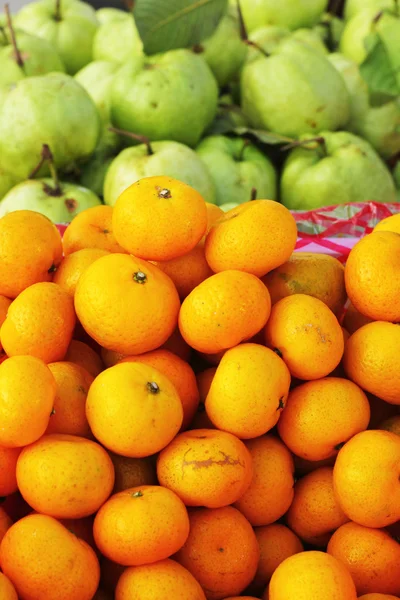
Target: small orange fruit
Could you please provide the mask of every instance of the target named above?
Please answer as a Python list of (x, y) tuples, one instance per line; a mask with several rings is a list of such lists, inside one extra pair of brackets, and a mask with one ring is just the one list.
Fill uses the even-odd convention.
[(286, 403), (290, 385), (290, 374), (284, 362), (271, 350), (260, 345), (247, 343), (240, 345), (226, 352), (221, 361), (214, 376), (206, 401), (206, 410), (209, 417), (216, 427), (230, 432), (242, 439), (254, 438), (264, 434), (276, 425)]
[(72, 296), (74, 296), (77, 284), (83, 272), (97, 259), (109, 254), (106, 250), (95, 248), (84, 248), (66, 256), (62, 261), (54, 275), (53, 281), (59, 285)]
[(87, 397), (86, 414), (92, 431), (96, 438), (108, 449), (123, 456), (140, 458), (157, 453), (171, 442), (181, 428), (183, 417), (182, 404), (177, 391), (167, 377), (148, 365), (139, 363), (122, 363), (103, 371), (92, 383)]
[[(2, 327), (1, 326), (4, 322), (7, 316), (8, 309), (12, 302), (10, 299), (0, 295), (0, 328)], [(2, 349), (1, 343), (0, 342), (0, 352)]]
[(379, 429), (380, 429), (392, 432), (400, 436), (400, 414), (387, 419), (380, 424)]
[(53, 274), (62, 259), (62, 247), (60, 235), (55, 225), (46, 217), (36, 212), (25, 210), (20, 210), (8, 214), (0, 219), (0, 294), (10, 298), (15, 298), (25, 289), (33, 284), (40, 282), (48, 282), (52, 280)]
[(92, 377), (96, 377), (103, 369), (103, 364), (99, 355), (87, 344), (78, 340), (73, 339), (69, 346), (64, 360), (73, 363), (85, 369)]
[(354, 306), (350, 302), (347, 307), (343, 320), (343, 325), (350, 335), (351, 335), (361, 327), (366, 324), (371, 322), (371, 319), (370, 319), (356, 310)]
[(0, 596), (2, 600), (18, 600), (17, 592), (16, 592), (15, 588), (11, 582), (10, 579), (0, 572)]
[(254, 581), (254, 585), (262, 588), (267, 585), (277, 567), (287, 558), (303, 551), (303, 546), (299, 538), (287, 527), (281, 524), (275, 523), (262, 527), (255, 527), (255, 533), (260, 549), (260, 559), (256, 575)]
[(285, 409), (282, 413), (278, 423), (278, 432), (283, 441), (293, 453), (305, 459), (314, 461), (323, 460), (337, 454), (341, 446), (354, 435), (368, 427), (370, 416), (370, 409), (368, 399), (362, 390), (352, 382), (341, 378), (329, 377), (322, 379), (304, 383), (290, 392)]
[(4, 536), (13, 523), (11, 518), (1, 505), (0, 506), (0, 545)]
[(217, 367), (210, 367), (201, 372), (196, 375), (198, 389), (199, 391), (200, 401), (204, 403), (208, 394), (213, 380), (217, 369)]
[(207, 218), (207, 229), (206, 233), (209, 233), (208, 232), (214, 223), (223, 218), (224, 218), (225, 214), (223, 210), (217, 205), (206, 202)]
[(155, 462), (152, 458), (132, 458), (126, 457), (109, 452), (109, 454), (114, 466), (115, 476), (115, 480), (113, 492), (116, 493), (131, 488), (144, 485), (157, 485), (157, 478)]
[(341, 526), (332, 536), (328, 545), (327, 552), (342, 562), (350, 573), (356, 586), (359, 595), (370, 592), (377, 592), (400, 595), (400, 544), (391, 537), (387, 531), (365, 527), (355, 523), (350, 522)]
[(200, 429), (181, 433), (159, 454), (157, 465), (157, 473), (160, 484), (172, 490), (182, 499), (186, 506), (203, 506), (211, 508), (221, 507), (231, 504), (240, 498), (249, 486), (253, 473), (251, 456), (243, 443), (236, 437), (228, 433), (215, 430)]
[(117, 243), (113, 233), (112, 221), (113, 209), (111, 206), (99, 205), (88, 209), (78, 214), (68, 226), (63, 236), (63, 243), (64, 253), (66, 256), (82, 249), (89, 248), (97, 248), (116, 253), (123, 253), (124, 249)]
[(9, 448), (0, 446), (0, 497), (8, 496), (16, 492), (18, 488), (16, 477), (16, 465), (21, 449), (13, 447)]
[(318, 379), (330, 374), (339, 364), (343, 354), (344, 348), (343, 332), (335, 315), (324, 303), (316, 298), (302, 294), (297, 294), (283, 298), (272, 307), (271, 315), (266, 327), (266, 344), (282, 357), (294, 377), (305, 380)]
[(93, 528), (94, 516), (78, 519), (58, 519), (66, 528), (79, 538), (83, 540), (97, 552), (97, 549), (94, 541), (93, 532)]
[(115, 365), (120, 362), (123, 358), (126, 358), (126, 355), (121, 353), (116, 352), (105, 348), (101, 348), (101, 355), (102, 361), (103, 361), (106, 368), (109, 368)]
[(110, 254), (99, 259), (86, 269), (79, 280), (75, 295), (75, 306), (78, 317), (87, 333), (103, 347), (126, 355), (143, 353), (157, 348), (167, 340), (174, 330), (177, 324), (180, 305), (178, 293), (170, 278), (155, 266), (131, 256), (120, 254)]
[(381, 220), (375, 227), (373, 231), (390, 231), (396, 233), (400, 233), (400, 214), (398, 213)]
[(250, 524), (240, 512), (231, 506), (217, 509), (193, 509), (189, 512), (190, 524), (190, 531), (189, 536), (185, 544), (176, 556), (176, 560), (191, 572), (206, 592), (207, 600), (221, 600), (230, 595), (240, 594), (250, 583), (253, 579), (257, 569), (259, 558), (259, 548), (255, 534)]
[(114, 482), (114, 470), (112, 462), (106, 451), (98, 444), (90, 440), (76, 436), (60, 434), (45, 435), (38, 441), (23, 449), (19, 457), (17, 465), (17, 478), (19, 490), (24, 498), (32, 508), (38, 512), (58, 518), (77, 519), (88, 516), (96, 512), (109, 496), (113, 488)]
[(234, 269), (251, 273), (259, 277), (278, 267), (287, 261), (294, 250), (297, 239), (297, 228), (295, 220), (288, 209), (281, 204), (271, 200), (258, 200), (242, 204), (226, 213), (224, 218), (216, 222), (207, 235), (205, 249), (207, 262), (215, 273), (222, 271)]
[(251, 337), (261, 330), (269, 317), (271, 306), (269, 292), (259, 279), (252, 275), (238, 271), (226, 271), (210, 277), (191, 292), (182, 305), (179, 316), (179, 325), (182, 335), (188, 344), (196, 350), (211, 354), (230, 348)]
[(292, 457), (289, 451), (279, 439), (271, 435), (267, 435), (245, 442), (252, 458), (254, 474), (249, 487), (238, 500), (235, 505), (254, 527), (271, 524), (284, 515), (290, 506), (293, 499), (294, 473), (294, 466)]
[(123, 491), (110, 497), (97, 513), (94, 523), (94, 536), (97, 546), (103, 555), (117, 563), (127, 566), (134, 566), (152, 563), (169, 557), (179, 550), (185, 542), (189, 533), (189, 520), (186, 508), (183, 503), (174, 492), (160, 486), (141, 486)]
[(7, 317), (1, 328), (1, 342), (7, 356), (30, 355), (35, 356), (47, 363), (63, 360), (71, 341), (76, 320), (72, 298), (59, 286), (53, 283), (45, 282), (35, 284), (24, 290), (12, 304), (8, 311)]

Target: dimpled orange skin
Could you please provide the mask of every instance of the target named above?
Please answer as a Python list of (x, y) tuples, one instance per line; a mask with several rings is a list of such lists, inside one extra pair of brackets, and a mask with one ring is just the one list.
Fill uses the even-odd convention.
[(41, 359), (46, 363), (59, 361), (63, 359), (71, 341), (76, 321), (75, 311), (72, 298), (59, 285), (49, 282), (35, 284), (23, 291), (9, 308), (7, 317), (0, 330), (1, 342), (5, 351), (8, 356), (31, 355)]
[(121, 362), (136, 362), (148, 365), (166, 376), (175, 387), (181, 400), (184, 414), (182, 426), (182, 430), (187, 429), (193, 419), (199, 404), (199, 393), (195, 374), (190, 365), (171, 352), (161, 349), (160, 349), (137, 356), (124, 358)]
[(363, 391), (353, 382), (341, 378), (327, 377), (319, 380), (303, 383), (290, 392), (285, 409), (282, 413), (277, 426), (280, 437), (292, 452), (298, 456), (308, 460), (317, 461), (326, 459), (337, 454), (342, 444), (361, 431), (365, 430), (368, 426), (370, 417), (370, 408), (368, 400)]
[(271, 303), (268, 291), (259, 279), (252, 275), (238, 271), (226, 271), (212, 276), (195, 288), (183, 302), (179, 316), (179, 328), (184, 339), (191, 347), (198, 351), (210, 354), (231, 348), (243, 341), (250, 338), (262, 329), (270, 315)]
[(188, 539), (184, 546), (176, 555), (176, 560), (191, 572), (203, 588), (208, 600), (221, 600), (231, 595), (240, 594), (250, 583), (253, 579), (257, 569), (260, 554), (256, 536), (250, 524), (240, 512), (231, 506), (217, 509), (193, 509), (189, 511), (190, 525), (190, 531)]
[(117, 243), (113, 233), (112, 220), (113, 208), (105, 205), (100, 205), (88, 209), (78, 214), (68, 226), (63, 236), (63, 249), (66, 256), (82, 249), (89, 248), (99, 248), (114, 253), (125, 253), (124, 249)]
[(247, 441), (246, 445), (253, 460), (253, 478), (248, 488), (235, 505), (253, 526), (261, 526), (273, 523), (286, 513), (293, 499), (294, 473), (294, 466), (291, 454), (279, 439), (271, 435), (267, 435), (256, 439)]
[(207, 225), (207, 211), (204, 199), (196, 190), (184, 183), (166, 176), (143, 178), (124, 190), (117, 200), (114, 208), (112, 221), (114, 233), (119, 244), (131, 254), (147, 260), (161, 261), (174, 259), (187, 253), (195, 247), (201, 239), (206, 231)]
[(256, 344), (248, 344), (240, 345), (226, 352), (219, 365), (210, 387), (205, 404), (207, 413), (210, 419), (216, 427), (232, 433), (242, 439), (254, 438), (264, 434), (275, 426), (280, 417), (288, 396), (290, 384), (290, 374), (284, 362), (272, 350)]
[(400, 521), (400, 437), (391, 432), (376, 430), (369, 430), (358, 434), (348, 441), (338, 454), (334, 468), (334, 488), (336, 497), (342, 509), (351, 520), (367, 527), (381, 528)]
[(16, 465), (21, 449), (22, 448), (8, 448), (0, 446), (0, 497), (4, 497), (12, 494), (17, 491), (18, 488), (16, 478)]
[(157, 478), (155, 462), (152, 458), (131, 458), (125, 457), (109, 452), (112, 461), (114, 466), (115, 478), (113, 493), (117, 493), (124, 490), (142, 485), (157, 485)]
[(339, 560), (346, 566), (352, 577), (359, 595), (371, 592), (377, 592), (400, 595), (400, 545), (397, 540), (393, 539), (386, 530), (375, 529), (364, 527), (355, 523), (349, 522), (341, 527), (332, 535), (327, 548), (327, 552)]
[(174, 600), (206, 600), (206, 597), (200, 585), (191, 574), (178, 563), (169, 559), (167, 559), (153, 564), (127, 568), (118, 582), (115, 594), (115, 600), (130, 600), (135, 596), (141, 600), (154, 600), (158, 598), (170, 598)]
[(200, 429), (182, 433), (175, 438), (159, 455), (157, 463), (157, 473), (160, 484), (172, 490), (182, 499), (186, 506), (204, 506), (210, 508), (219, 508), (233, 503), (248, 489), (253, 475), (252, 459), (249, 452), (243, 443), (237, 438), (228, 433), (216, 430)]
[(114, 470), (112, 462), (108, 454), (99, 444), (81, 437), (61, 434), (45, 435), (38, 441), (23, 449), (19, 457), (17, 465), (17, 480), (20, 492), (31, 507), (38, 512), (58, 518), (77, 519), (88, 516), (97, 511), (110, 495), (114, 485)]
[(400, 327), (396, 324), (380, 321), (376, 321), (360, 328), (350, 337), (346, 345), (343, 362), (347, 376), (367, 391), (392, 404), (400, 405), (400, 355), (399, 351), (400, 337)]
[(303, 546), (299, 538), (289, 528), (281, 524), (275, 523), (270, 525), (255, 528), (255, 533), (260, 549), (260, 559), (256, 575), (254, 581), (254, 585), (262, 588), (267, 585), (273, 573), (279, 565), (288, 557), (303, 551)]
[(93, 531), (96, 544), (102, 554), (111, 560), (125, 566), (137, 566), (151, 563), (168, 558), (180, 549), (187, 539), (189, 532), (189, 518), (185, 506), (175, 493), (161, 486), (140, 486), (123, 491), (110, 497), (98, 512), (95, 518)]
[(102, 445), (114, 452), (123, 456), (140, 458), (157, 453), (170, 443), (180, 429), (183, 421), (183, 413), (182, 404), (177, 391), (169, 379), (152, 367), (139, 363), (121, 363), (104, 371), (93, 381), (87, 397), (86, 413), (92, 432)]
[(0, 597), (4, 600), (18, 600), (18, 597), (15, 588), (11, 582), (10, 579), (0, 572)]
[(400, 291), (400, 275), (398, 267), (400, 259), (400, 234), (388, 231), (376, 231), (362, 238), (352, 249), (347, 259), (345, 270), (345, 279), (347, 294), (355, 308), (370, 319), (396, 322), (400, 321), (400, 308), (398, 302)]
[(343, 332), (337, 318), (325, 304), (316, 298), (302, 294), (297, 294), (283, 298), (272, 307), (270, 318), (267, 323), (265, 332), (267, 346), (273, 349), (277, 349), (286, 363), (293, 377), (305, 380), (319, 379), (331, 373), (339, 364), (343, 354), (344, 348)]
[(288, 260), (294, 250), (297, 239), (297, 228), (295, 220), (288, 209), (279, 203), (271, 200), (258, 200), (247, 202), (227, 212), (224, 218), (216, 222), (207, 235), (205, 249), (207, 261), (213, 271), (217, 272), (233, 269), (242, 270), (260, 277), (283, 264)]
[(321, 467), (298, 480), (294, 487), (294, 498), (286, 516), (286, 521), (289, 527), (305, 542), (314, 546), (325, 548), (334, 530), (338, 528), (349, 520), (340, 507), (334, 495), (333, 482), (333, 467)]
[(65, 358), (66, 361), (71, 362), (83, 368), (93, 376), (91, 377), (95, 377), (103, 370), (104, 366), (100, 357), (92, 348), (85, 343), (78, 340), (73, 339), (68, 348)]
[(13, 299), (26, 288), (35, 283), (48, 281), (52, 280), (54, 270), (62, 260), (62, 247), (60, 235), (54, 224), (46, 217), (36, 212), (25, 210), (20, 210), (8, 214), (0, 219), (0, 294)]
[(92, 600), (99, 583), (100, 571), (98, 560), (93, 550), (84, 542), (68, 531), (61, 523), (49, 516), (37, 514), (32, 514), (20, 520), (11, 527), (5, 537), (0, 548), (0, 561), (4, 574), (10, 578), (14, 585), (20, 598), (26, 600), (36, 600), (40, 598), (48, 600)]
[(91, 265), (97, 259), (110, 254), (106, 250), (95, 248), (85, 248), (69, 255), (64, 258), (57, 269), (54, 276), (53, 281), (59, 285), (72, 296), (74, 296), (77, 284), (81, 275), (87, 267)]
[(10, 448), (21, 447), (34, 442), (42, 436), (47, 428), (54, 402), (56, 391), (56, 383), (50, 370), (40, 359), (30, 356), (17, 356), (6, 360), (0, 364), (0, 422), (2, 426), (0, 430), (0, 445)]
[(121, 254), (111, 254), (99, 259), (86, 269), (79, 280), (75, 295), (75, 306), (78, 317), (87, 333), (103, 347), (126, 355), (143, 353), (157, 348), (165, 342), (173, 332), (177, 324), (180, 305), (179, 296), (171, 279), (155, 266), (135, 257)]

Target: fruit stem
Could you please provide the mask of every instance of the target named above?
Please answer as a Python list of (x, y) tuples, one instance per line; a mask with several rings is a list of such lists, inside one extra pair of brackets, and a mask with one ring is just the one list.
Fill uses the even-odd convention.
[(248, 46), (253, 47), (259, 51), (267, 57), (270, 55), (260, 46), (255, 42), (249, 40), (247, 29), (245, 24), (241, 7), (240, 0), (236, 0), (238, 13), (239, 26), (240, 36), (243, 42)]
[(154, 154), (149, 138), (145, 136), (136, 134), (133, 133), (128, 131), (112, 127), (109, 127), (108, 130), (115, 133), (119, 135), (123, 135), (130, 138), (140, 142), (146, 145), (148, 155), (150, 156)]
[(342, 7), (342, 0), (331, 0), (329, 3), (328, 9), (327, 12), (333, 15), (339, 15), (341, 7)]
[(311, 143), (317, 143), (322, 150), (325, 156), (328, 154), (325, 139), (321, 136), (317, 137), (304, 140), (298, 140), (290, 143), (282, 147), (281, 150), (284, 151), (290, 150), (299, 147), (305, 147)]
[(55, 12), (54, 17), (55, 21), (61, 21), (61, 0), (56, 0), (55, 3)]
[(244, 157), (244, 154), (245, 150), (249, 144), (249, 140), (245, 139), (244, 141), (243, 139), (243, 144), (241, 148), (239, 153), (238, 158), (239, 161), (243, 161)]
[(5, 10), (8, 28), (9, 28), (11, 40), (14, 52), (15, 59), (19, 67), (24, 68), (24, 62), (23, 60), (17, 44), (14, 28), (13, 28), (11, 16), (8, 4), (5, 4)]
[(4, 43), (7, 44), (8, 42), (4, 27), (0, 26), (0, 34), (2, 35)]
[(253, 187), (251, 190), (250, 201), (255, 201), (257, 198), (257, 188)]
[(400, 17), (400, 5), (399, 0), (394, 0), (394, 8), (396, 16)]
[(45, 190), (49, 195), (56, 196), (61, 195), (62, 191), (59, 180), (56, 168), (55, 168), (53, 155), (50, 148), (47, 144), (43, 144), (41, 154), (41, 158), (38, 164), (29, 175), (27, 179), (33, 179), (46, 161), (49, 163), (49, 168), (50, 172), (53, 182), (54, 187), (50, 189), (50, 186), (46, 185)]

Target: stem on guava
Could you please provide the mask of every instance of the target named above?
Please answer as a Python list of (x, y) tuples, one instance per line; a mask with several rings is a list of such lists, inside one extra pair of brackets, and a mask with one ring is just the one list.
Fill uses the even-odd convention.
[(4, 44), (6, 45), (8, 44), (8, 40), (6, 35), (4, 27), (0, 26), (0, 35), (2, 36)]
[(57, 21), (61, 21), (61, 0), (55, 0), (55, 10), (54, 19)]
[(5, 4), (4, 10), (5, 10), (8, 28), (9, 28), (11, 41), (13, 47), (15, 59), (19, 67), (24, 68), (24, 62), (21, 54), (17, 44), (15, 33), (13, 26), (10, 12), (8, 4)]
[(108, 130), (119, 135), (122, 135), (130, 138), (140, 142), (145, 145), (146, 145), (148, 155), (150, 156), (154, 154), (154, 152), (152, 148), (151, 143), (148, 137), (117, 128), (111, 127), (109, 127)]
[(253, 187), (251, 190), (250, 199), (250, 201), (255, 201), (257, 198), (257, 188)]
[(62, 195), (62, 191), (54, 161), (53, 155), (50, 148), (47, 144), (43, 144), (41, 153), (41, 157), (39, 162), (29, 175), (27, 179), (33, 179), (38, 173), (45, 162), (48, 162), (50, 173), (53, 180), (53, 187), (48, 186), (50, 185), (45, 184), (44, 188), (46, 193), (53, 196), (57, 196)]
[(249, 39), (247, 29), (245, 24), (241, 7), (240, 0), (236, 0), (238, 13), (240, 36), (242, 40), (246, 45), (255, 48), (265, 56), (269, 58), (269, 54), (258, 44), (254, 42)]
[(325, 138), (318, 136), (318, 137), (302, 140), (297, 140), (286, 145), (281, 148), (282, 151), (287, 151), (299, 147), (303, 147), (307, 149), (307, 145), (311, 143), (317, 143), (319, 148), (320, 148), (325, 156), (328, 155)]

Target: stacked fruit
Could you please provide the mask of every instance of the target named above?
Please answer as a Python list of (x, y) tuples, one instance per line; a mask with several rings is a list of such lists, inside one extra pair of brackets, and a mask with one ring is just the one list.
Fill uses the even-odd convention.
[[(400, 431), (399, 294), (400, 218), (389, 219), (353, 248), (345, 268), (333, 257), (294, 252), (297, 234), (294, 218), (284, 206), (271, 200), (255, 200), (225, 213), (185, 184), (167, 177), (143, 178), (123, 192), (114, 206), (97, 206), (81, 212), (66, 229), (63, 239), (48, 218), (30, 211), (16, 211), (0, 219), (1, 364), (0, 369), (0, 495), (5, 497), (0, 510), (0, 597), (4, 600), (88, 600), (95, 599), (138, 600), (230, 600), (245, 591), (252, 598), (275, 600), (354, 600), (358, 597), (392, 599), (400, 595), (400, 547), (396, 538), (400, 521)], [(353, 305), (339, 324), (348, 295)]]

